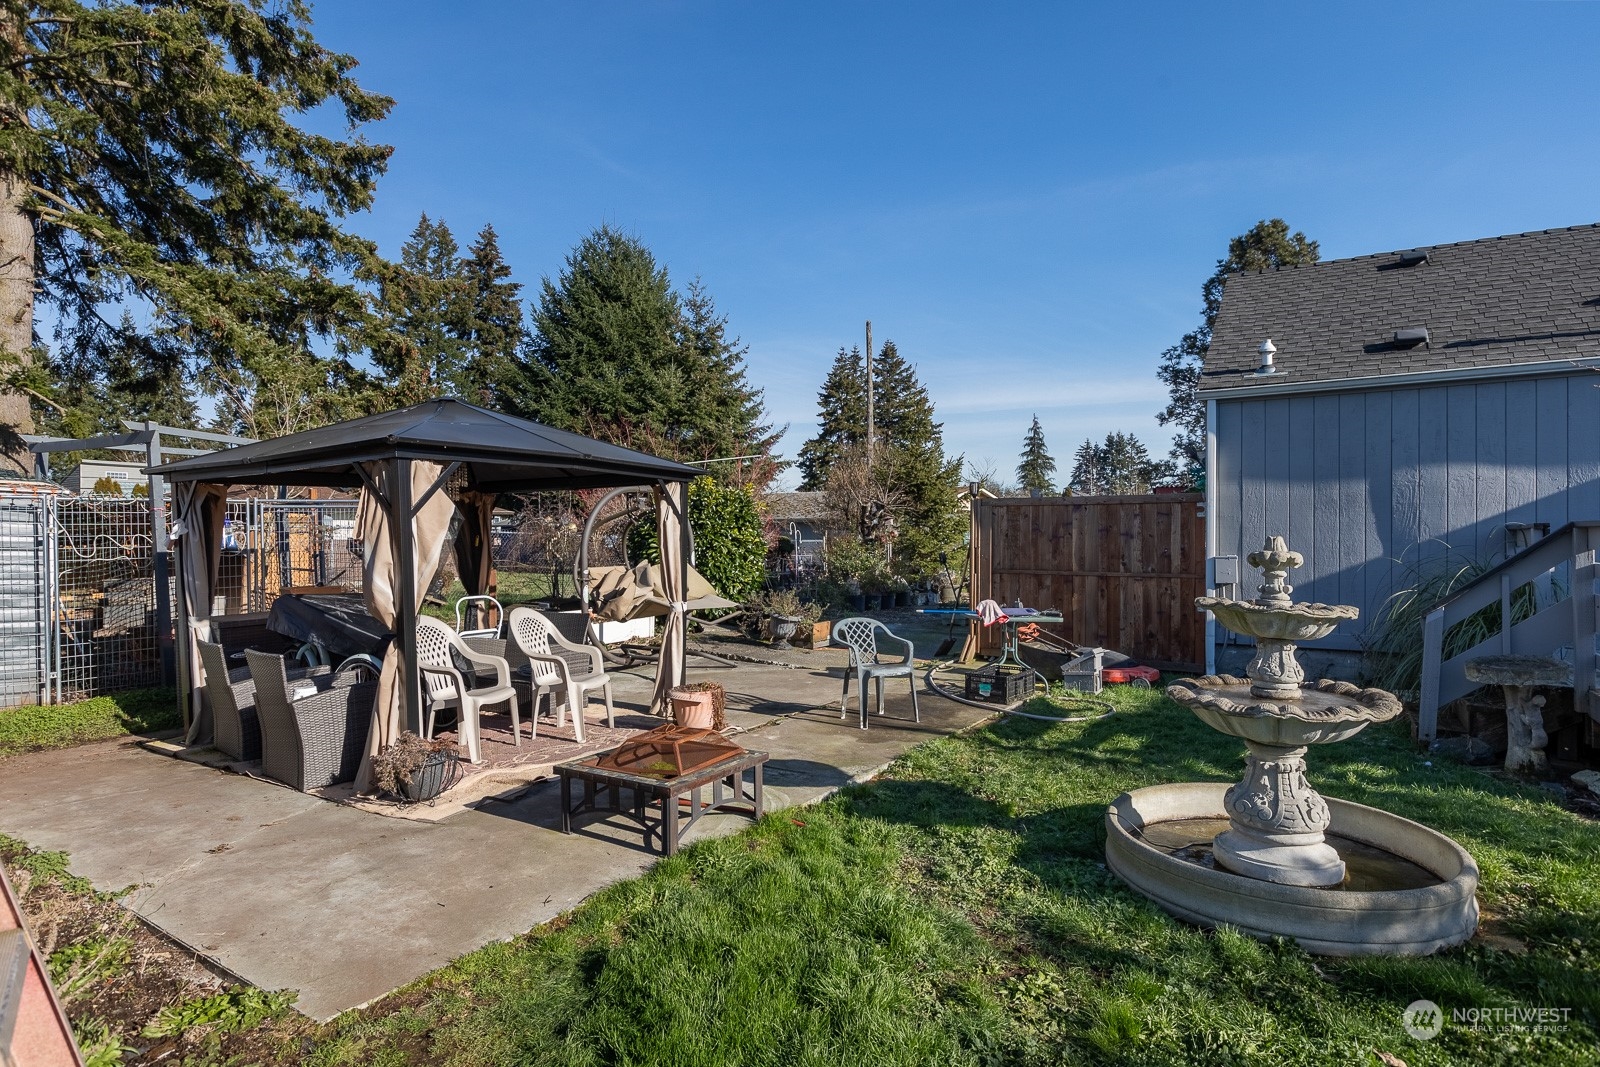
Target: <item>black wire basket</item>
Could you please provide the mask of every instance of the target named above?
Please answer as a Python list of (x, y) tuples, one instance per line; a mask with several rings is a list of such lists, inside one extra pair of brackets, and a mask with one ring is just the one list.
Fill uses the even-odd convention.
[(415, 802), (431, 801), (458, 782), (462, 774), (458, 752), (441, 749), (429, 754), (422, 765), (407, 778), (401, 781), (402, 792), (408, 801)]

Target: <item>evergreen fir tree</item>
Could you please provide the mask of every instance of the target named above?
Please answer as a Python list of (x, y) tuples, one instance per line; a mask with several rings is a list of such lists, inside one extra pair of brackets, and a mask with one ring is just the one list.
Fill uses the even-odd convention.
[(1030, 428), (1025, 438), (1021, 461), (1017, 469), (1018, 484), (1025, 491), (1053, 492), (1053, 476), (1056, 470), (1056, 463), (1049, 453), (1039, 420), (1034, 414)]
[(466, 286), (467, 313), (461, 338), (465, 361), (462, 378), (463, 397), (479, 405), (494, 405), (503, 396), (518, 353), (527, 339), (519, 284), (510, 280), (512, 272), (502, 255), (493, 225), (484, 225), (461, 265), (461, 274)]
[(106, 366), (125, 340), (108, 306), (135, 308), (150, 337), (180, 337), (210, 386), (223, 388), (225, 371), (260, 382), (310, 358), (312, 337), (344, 341), (360, 325), (364, 304), (348, 275), (372, 255), (372, 245), (343, 231), (335, 219), (367, 208), (391, 150), (354, 136), (343, 141), (297, 128), (294, 118), (331, 104), (352, 127), (383, 118), (394, 102), (361, 89), (350, 76), (355, 60), (323, 49), (310, 34), (309, 6), (299, 0), (270, 5), (248, 0), (159, 3), (11, 0), (0, 6), (0, 309), (0, 356), (8, 361), (9, 397), (0, 398), (0, 423), (25, 430), (32, 418), (19, 390), (48, 399), (48, 368), (33, 359), (44, 350), (34, 331), (36, 306), (48, 312), (56, 366)]
[(1217, 262), (1216, 270), (1203, 286), (1202, 325), (1162, 353), (1157, 376), (1169, 389), (1169, 404), (1156, 416), (1162, 425), (1175, 424), (1179, 429), (1170, 454), (1176, 468), (1186, 471), (1202, 469), (1205, 461), (1205, 406), (1198, 393), (1198, 382), (1222, 300), (1226, 278), (1230, 273), (1316, 263), (1320, 257), (1318, 242), (1307, 239), (1303, 232), (1290, 233), (1288, 224), (1282, 219), (1263, 220), (1229, 242), (1228, 255)]
[(602, 226), (575, 247), (558, 279), (544, 278), (530, 336), (506, 390), (507, 405), (519, 414), (558, 426), (679, 460), (703, 460), (764, 448), (776, 438), (762, 421), (761, 392), (748, 384), (743, 367), (746, 348), (726, 335), (726, 323), (701, 285), (690, 288), (691, 307), (674, 291), (667, 272), (639, 239)]
[(117, 341), (103, 366), (84, 366), (51, 359), (46, 365), (51, 376), (50, 403), (42, 406), (39, 424), (46, 432), (60, 436), (77, 437), (124, 432), (123, 420), (151, 420), (169, 426), (196, 426), (196, 406), (181, 346), (175, 338), (138, 330), (131, 314), (124, 311), (116, 327)]
[(1086, 438), (1074, 453), (1074, 464), (1069, 479), (1069, 485), (1074, 493), (1085, 495), (1096, 495), (1103, 492), (1104, 479), (1102, 475), (1102, 462), (1101, 451), (1092, 440)]
[[(719, 313), (712, 297), (697, 277), (682, 297), (678, 341), (684, 356), (683, 363), (691, 377), (690, 390), (706, 408), (701, 417), (702, 426), (696, 438), (685, 445), (703, 452), (699, 459), (770, 455), (781, 434), (766, 422), (763, 392), (749, 383), (744, 363), (749, 349), (738, 337), (728, 337), (727, 317)], [(783, 467), (769, 463), (762, 466), (762, 477), (769, 482)], [(713, 465), (717, 473), (724, 471), (720, 465)]]
[(818, 434), (803, 445), (799, 453), (798, 466), (802, 474), (801, 490), (816, 491), (823, 488), (834, 465), (865, 441), (866, 397), (862, 354), (858, 347), (847, 350), (841, 347), (818, 394)]
[[(905, 504), (896, 519), (900, 533), (893, 552), (898, 570), (929, 573), (941, 552), (960, 541), (964, 520), (956, 500), (963, 458), (947, 458), (943, 450), (942, 425), (934, 419), (934, 405), (911, 364), (903, 358), (892, 341), (886, 342), (873, 362), (875, 454), (873, 475), (890, 481)], [(817, 436), (802, 447), (799, 464), (805, 476), (803, 488), (825, 488), (832, 469), (858, 451), (866, 436), (864, 372), (860, 352), (840, 350), (819, 395), (819, 428)]]
[(385, 380), (389, 403), (398, 406), (416, 403), (440, 395), (457, 395), (472, 399), (473, 383), (469, 378), (467, 337), (470, 332), (471, 296), (458, 254), (459, 248), (448, 226), (423, 214), (401, 251), (400, 262), (378, 266), (374, 325), (369, 341), (373, 362)]
[(1152, 460), (1145, 445), (1133, 435), (1112, 430), (1100, 444), (1087, 439), (1078, 447), (1069, 483), (1074, 492), (1090, 495), (1131, 495), (1147, 493), (1169, 469), (1169, 465)]

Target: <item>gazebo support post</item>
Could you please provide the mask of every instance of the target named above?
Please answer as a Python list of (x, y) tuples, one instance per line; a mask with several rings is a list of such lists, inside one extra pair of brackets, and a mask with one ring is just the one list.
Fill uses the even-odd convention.
[[(686, 601), (689, 597), (689, 573), (692, 565), (691, 558), (694, 547), (688, 512), (688, 483), (684, 481), (681, 485), (681, 508), (679, 512), (680, 554), (680, 594)], [(687, 612), (682, 612), (682, 624), (678, 632), (679, 646), (677, 660), (677, 677), (672, 681), (675, 686), (686, 684), (686, 670), (687, 628), (689, 620)]]
[(190, 613), (184, 578), (183, 551), (181, 543), (173, 542), (170, 547), (172, 572), (178, 574), (178, 579), (174, 584), (176, 594), (175, 615), (173, 629), (177, 666), (175, 682), (182, 715), (182, 724), (186, 737), (192, 722), (192, 679), (190, 663)]
[(420, 736), (424, 732), (415, 638), (418, 604), (411, 459), (399, 458), (394, 460), (393, 497), (393, 512), (391, 520), (391, 535), (395, 538), (393, 556), (396, 561), (398, 602), (396, 606), (395, 641), (400, 658), (404, 728)]

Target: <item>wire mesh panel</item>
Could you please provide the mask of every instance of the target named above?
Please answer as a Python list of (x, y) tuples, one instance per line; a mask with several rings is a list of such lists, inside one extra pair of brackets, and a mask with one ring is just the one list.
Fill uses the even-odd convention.
[(215, 615), (266, 611), (281, 592), (296, 590), (339, 589), (358, 593), (362, 588), (362, 557), (353, 539), (358, 503), (352, 499), (315, 501), (250, 499), (230, 501), (224, 535), (224, 549), (216, 593)]
[(83, 497), (57, 497), (50, 502), (54, 579), (49, 636), (54, 645), (56, 701), (67, 702), (118, 690), (157, 685), (162, 679), (157, 629), (152, 527), (148, 504), (142, 501)]
[(0, 497), (0, 708), (49, 702), (49, 600), (48, 596), (49, 550), (49, 500), (39, 497)]

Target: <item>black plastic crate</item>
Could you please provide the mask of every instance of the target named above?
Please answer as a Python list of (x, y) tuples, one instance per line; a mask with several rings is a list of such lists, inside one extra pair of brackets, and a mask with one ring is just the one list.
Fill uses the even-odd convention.
[(1007, 666), (1003, 667), (992, 665), (967, 673), (965, 680), (965, 694), (968, 699), (1005, 705), (1009, 705), (1029, 695), (1034, 687), (1035, 677), (1034, 672), (1026, 668)]

